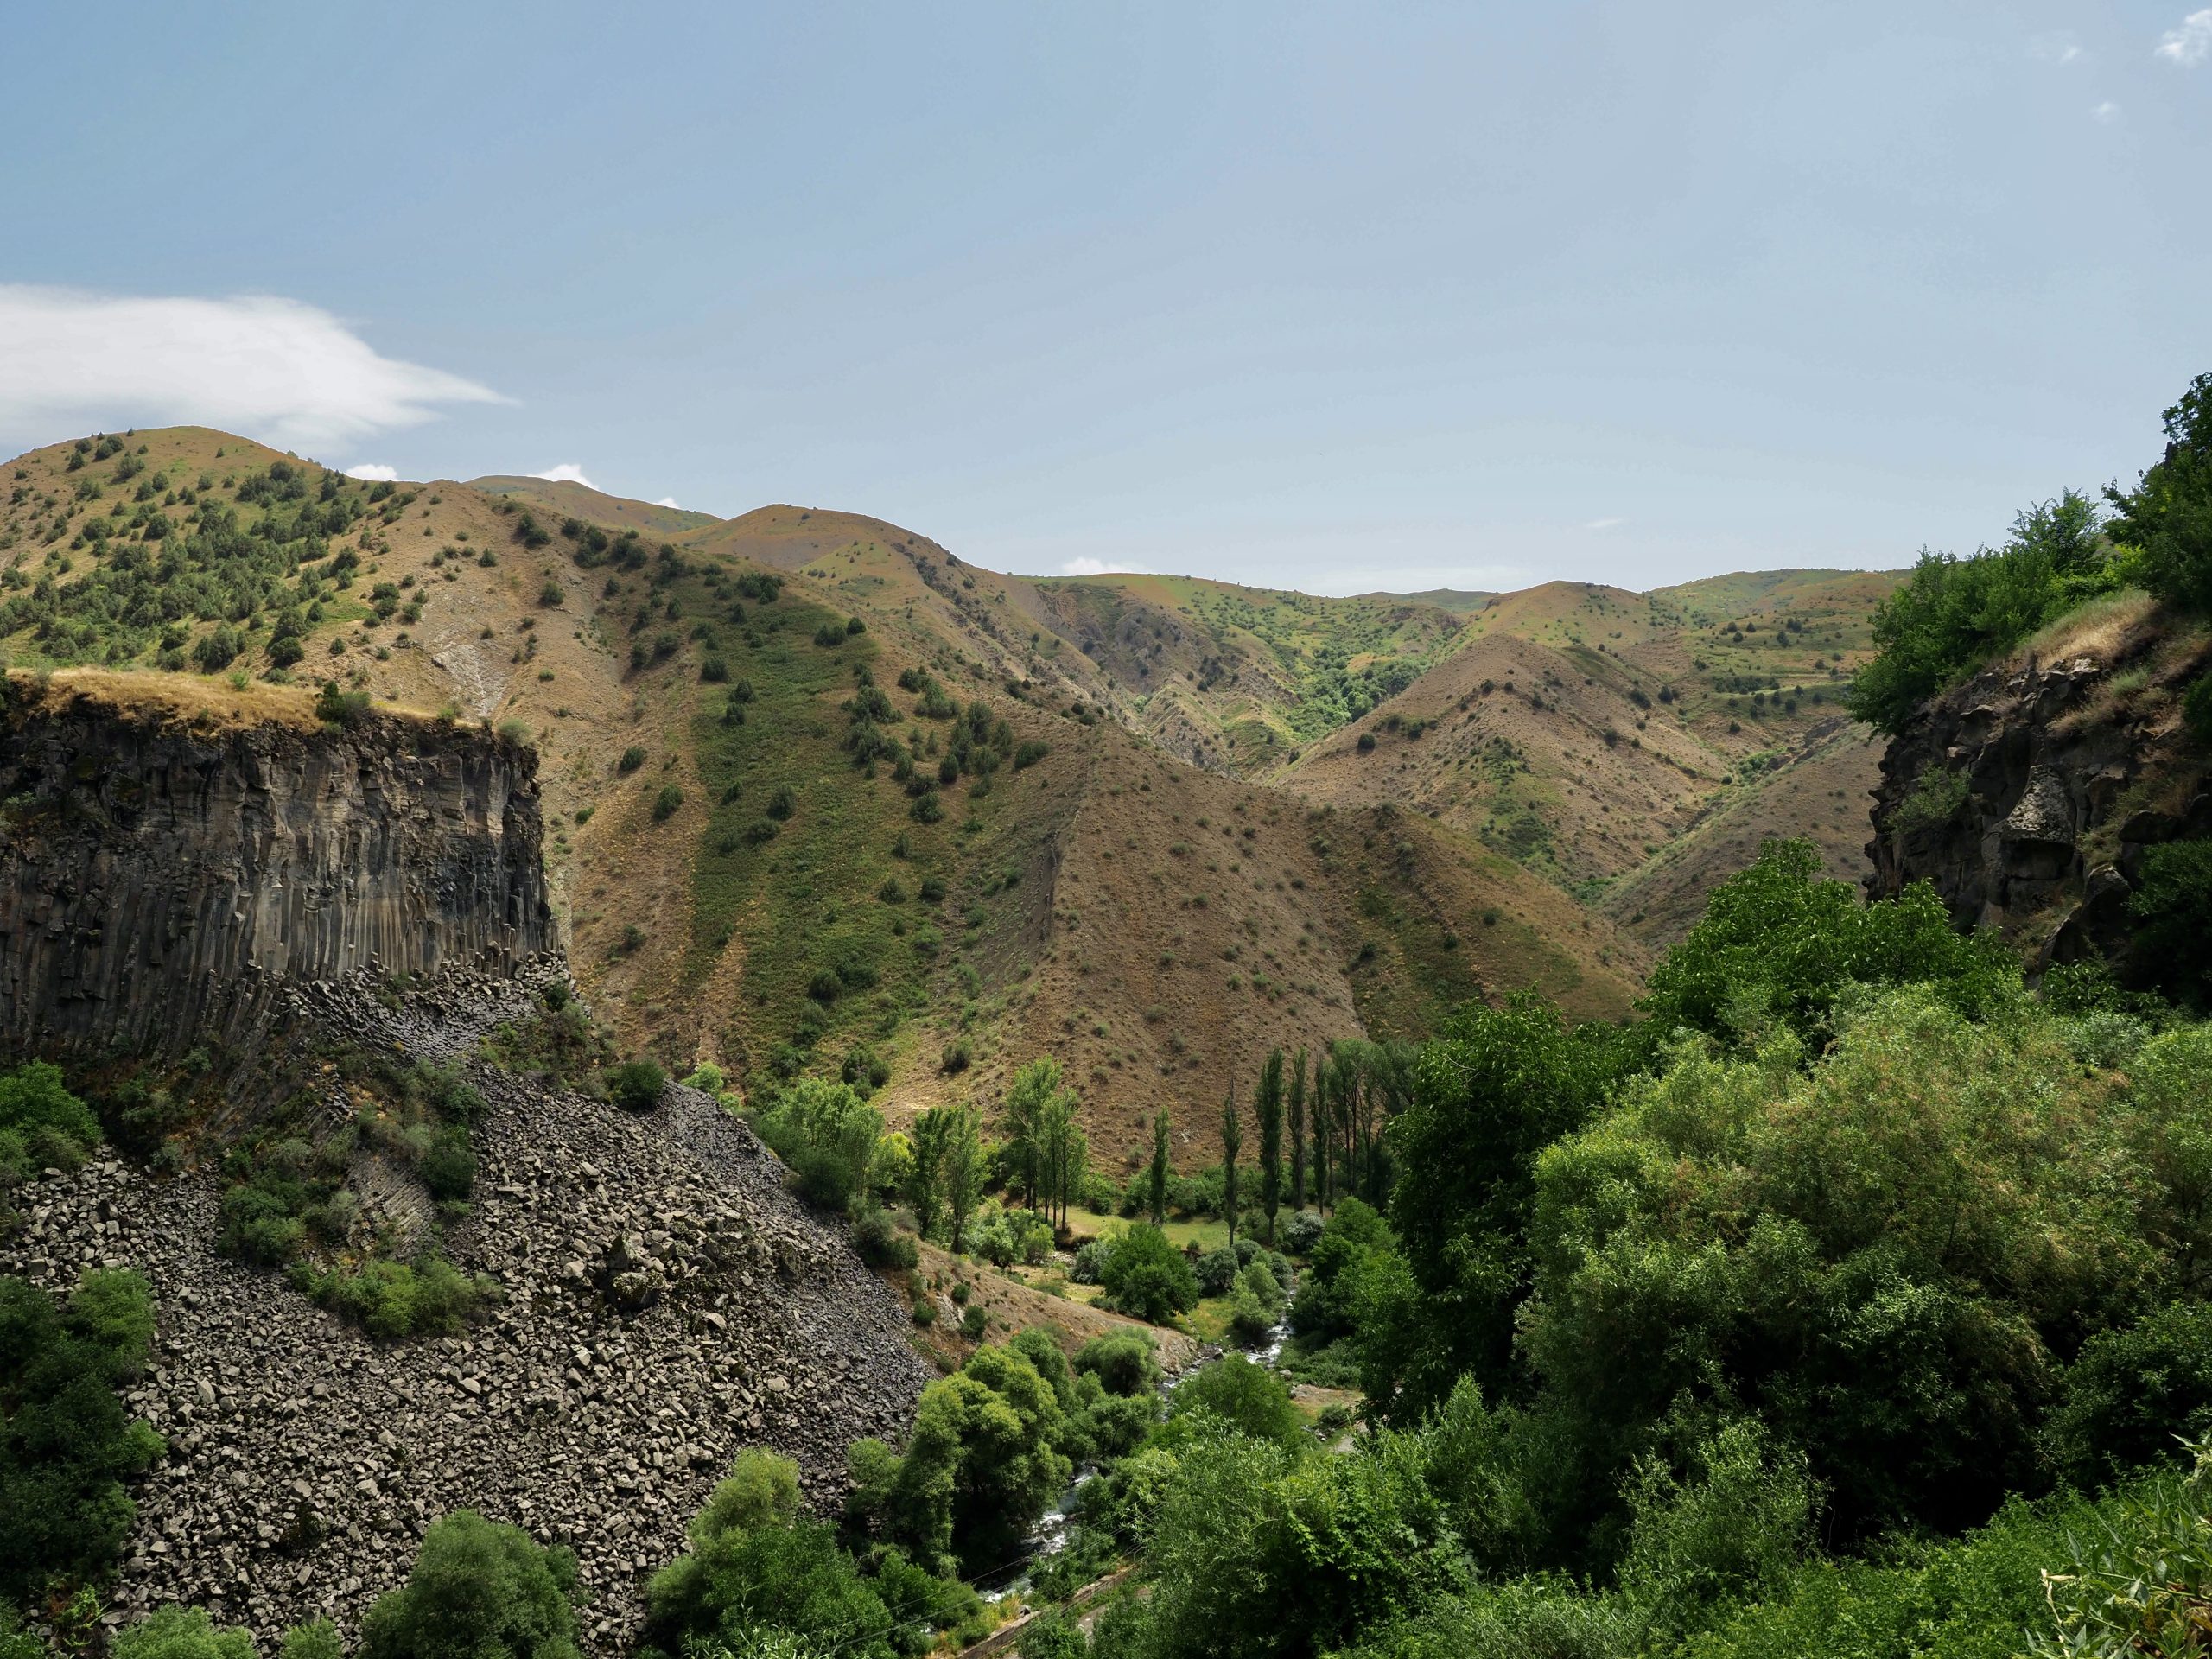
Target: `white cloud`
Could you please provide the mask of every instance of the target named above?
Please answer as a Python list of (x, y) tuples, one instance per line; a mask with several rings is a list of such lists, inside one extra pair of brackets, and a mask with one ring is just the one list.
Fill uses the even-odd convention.
[(1071, 576), (1093, 576), (1111, 574), (1157, 574), (1147, 567), (1132, 563), (1104, 559), (1090, 556), (1079, 556), (1067, 561), (1062, 565), (1062, 574)]
[(588, 488), (596, 490), (597, 486), (586, 476), (579, 463), (562, 463), (546, 470), (527, 475), (550, 481), (574, 481)]
[(1583, 527), (1586, 531), (1601, 531), (1619, 526), (1627, 521), (1622, 517), (1603, 517), (1586, 522)]
[(195, 423), (237, 431), (289, 448), (331, 445), (433, 418), (442, 404), (506, 402), (486, 386), (443, 371), (382, 356), (339, 319), (316, 308), (278, 296), (138, 297), (0, 283), (0, 431), (50, 440), (57, 427)]
[(2099, 123), (2108, 124), (2117, 121), (2120, 114), (2120, 107), (2110, 99), (2100, 103), (2091, 111), (2092, 118)]
[(663, 497), (655, 501), (654, 505), (671, 509), (681, 510), (679, 503), (673, 497)]
[(2039, 34), (2031, 38), (2028, 48), (2030, 54), (2039, 60), (2061, 66), (2074, 62), (2082, 56), (2082, 49), (2072, 32), (2061, 30)]
[(2154, 54), (2183, 67), (2194, 66), (2212, 54), (2212, 7), (2187, 15), (2178, 28), (2166, 32)]
[(368, 481), (396, 481), (399, 476), (396, 468), (391, 466), (374, 463), (359, 463), (345, 469), (346, 476)]

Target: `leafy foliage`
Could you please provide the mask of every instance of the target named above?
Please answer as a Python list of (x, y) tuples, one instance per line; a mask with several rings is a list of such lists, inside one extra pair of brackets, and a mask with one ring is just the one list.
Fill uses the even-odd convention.
[(0, 1277), (0, 1602), (29, 1599), (53, 1582), (80, 1583), (99, 1578), (114, 1560), (137, 1514), (123, 1483), (147, 1469), (163, 1446), (148, 1424), (128, 1418), (116, 1389), (137, 1376), (145, 1363), (153, 1326), (151, 1299), (143, 1279), (131, 1273), (87, 1272), (63, 1306), (23, 1280)]
[(566, 1550), (541, 1548), (518, 1528), (488, 1521), (473, 1511), (457, 1510), (442, 1516), (429, 1529), (405, 1585), (377, 1600), (364, 1620), (359, 1650), (362, 1659), (569, 1659), (575, 1654), (577, 1587), (574, 1560)]

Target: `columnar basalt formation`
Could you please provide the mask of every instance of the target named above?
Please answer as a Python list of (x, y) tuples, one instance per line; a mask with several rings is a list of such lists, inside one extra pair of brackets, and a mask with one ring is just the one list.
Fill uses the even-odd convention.
[(334, 978), (359, 970), (421, 974), (454, 965), (508, 969), (556, 943), (541, 857), (535, 754), (491, 733), (393, 715), (365, 714), (348, 726), (324, 725), (304, 714), (252, 720), (60, 677), (44, 689), (16, 677), (0, 728), (0, 1045), (22, 1052), (85, 1048), (170, 1052), (194, 1043), (244, 1041), (270, 1014), (285, 983)]

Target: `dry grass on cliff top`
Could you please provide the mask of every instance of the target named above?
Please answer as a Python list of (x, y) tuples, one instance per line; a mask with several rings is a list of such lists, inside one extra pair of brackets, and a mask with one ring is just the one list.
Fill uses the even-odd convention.
[[(9, 671), (11, 696), (29, 692), (31, 708), (58, 714), (79, 701), (101, 704), (128, 718), (173, 721), (204, 730), (230, 730), (276, 724), (302, 731), (321, 730), (314, 695), (301, 688), (254, 680), (238, 688), (226, 677), (154, 671), (123, 672), (91, 666), (41, 672)], [(416, 722), (434, 723), (437, 716), (427, 710), (378, 702), (373, 712)]]

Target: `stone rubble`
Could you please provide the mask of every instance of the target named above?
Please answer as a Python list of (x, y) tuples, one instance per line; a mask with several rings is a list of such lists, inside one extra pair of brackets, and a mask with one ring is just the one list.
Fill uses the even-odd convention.
[(480, 1038), (565, 974), (556, 958), (539, 958), (516, 977), (454, 969), (392, 1010), (371, 995), (372, 976), (289, 987), (291, 1022), (416, 1057), (459, 1061), (488, 1103), (474, 1132), (480, 1162), (472, 1215), (445, 1236), (449, 1258), (499, 1281), (505, 1304), (465, 1337), (382, 1344), (314, 1306), (278, 1275), (215, 1254), (221, 1179), (199, 1171), (162, 1180), (109, 1157), (19, 1191), (20, 1224), (0, 1242), (0, 1269), (63, 1291), (89, 1266), (129, 1266), (147, 1274), (157, 1300), (158, 1335), (149, 1372), (127, 1402), (168, 1440), (168, 1453), (135, 1491), (140, 1510), (112, 1599), (111, 1623), (170, 1601), (194, 1604), (267, 1641), (293, 1624), (327, 1614), (350, 1634), (373, 1599), (402, 1580), (430, 1522), (465, 1506), (575, 1550), (589, 1600), (582, 1619), (588, 1647), (620, 1652), (635, 1637), (644, 1580), (683, 1548), (684, 1527), (741, 1448), (763, 1446), (798, 1459), (810, 1498), (827, 1504), (842, 1491), (846, 1445), (861, 1436), (903, 1437), (928, 1371), (909, 1345), (907, 1313), (830, 1226), (786, 1193), (779, 1166), (747, 1127), (701, 1093), (671, 1084), (656, 1110), (636, 1116), (476, 1059)]

